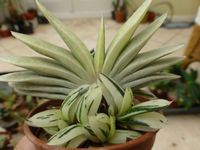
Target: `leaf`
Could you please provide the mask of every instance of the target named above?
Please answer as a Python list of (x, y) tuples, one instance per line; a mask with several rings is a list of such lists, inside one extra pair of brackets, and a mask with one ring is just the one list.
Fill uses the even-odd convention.
[(144, 90), (140, 89), (134, 89), (134, 94), (135, 96), (139, 96), (149, 99), (155, 99), (156, 97), (154, 94), (149, 91)]
[(165, 69), (170, 66), (180, 62), (183, 60), (183, 57), (171, 57), (169, 58), (163, 58), (162, 60), (162, 58), (143, 68), (142, 68), (139, 70), (135, 72), (133, 72), (120, 81), (121, 84), (126, 83), (130, 81), (132, 81), (143, 78), (144, 77), (146, 77), (155, 73), (159, 71), (161, 71)]
[(110, 116), (110, 128), (109, 135), (108, 139), (112, 138), (116, 132), (116, 117), (112, 116)]
[(50, 138), (47, 144), (50, 145), (61, 145), (66, 143), (70, 141), (76, 137), (77, 137), (83, 134), (83, 128), (79, 125), (73, 125), (69, 126), (59, 131)]
[(57, 64), (55, 61), (48, 59), (40, 57), (36, 57), (18, 56), (3, 56), (5, 57), (0, 57), (0, 60), (6, 62), (10, 63), (17, 66), (25, 68), (43, 75), (54, 77), (56, 77), (68, 80), (72, 82), (81, 85), (79, 84), (84, 83), (84, 81), (82, 80), (77, 76), (73, 73), (67, 70), (63, 67)]
[(129, 124), (132, 129), (140, 131), (144, 131), (148, 132), (155, 131), (159, 129), (163, 128), (163, 127), (167, 122), (167, 121), (166, 117), (159, 113), (155, 112), (147, 112), (149, 113), (145, 113), (137, 115), (133, 117), (127, 122), (125, 123)]
[(27, 119), (26, 123), (31, 126), (36, 127), (54, 127), (58, 125), (58, 121), (62, 119), (62, 117), (61, 113), (59, 109), (52, 109), (50, 110), (46, 110), (38, 113), (34, 115)]
[(80, 103), (80, 104), (77, 111), (77, 119), (80, 123), (85, 124), (89, 123), (88, 122), (88, 116), (95, 115), (96, 115), (97, 112), (99, 108), (102, 98), (102, 93), (101, 88), (96, 84), (94, 84), (90, 86), (90, 88), (84, 96), (84, 97)]
[(18, 72), (10, 73), (3, 75), (0, 76), (0, 81), (9, 82), (17, 82), (22, 83), (20, 82), (27, 83), (35, 84), (39, 85), (58, 86), (70, 88), (73, 88), (71, 89), (78, 87), (75, 84), (63, 79), (57, 78), (53, 77), (55, 78), (50, 77), (42, 76), (33, 72), (29, 71), (20, 71)]
[(141, 53), (125, 68), (120, 72), (114, 76), (114, 78), (116, 81), (120, 81), (125, 77), (130, 74), (137, 71), (138, 70), (161, 58), (174, 52), (183, 47), (183, 45), (177, 45), (179, 46), (174, 46), (162, 48), (160, 48), (153, 50)]
[(129, 110), (124, 116), (120, 116), (119, 119), (119, 120), (123, 120), (139, 114), (145, 113), (153, 111), (156, 111), (167, 107), (172, 103), (167, 100), (159, 99), (155, 99), (157, 100), (152, 100), (145, 102), (143, 102), (134, 106), (131, 107), (133, 108), (129, 109)]
[(65, 97), (65, 99), (63, 103), (62, 102), (61, 110), (63, 115), (65, 119), (66, 120), (71, 123), (75, 120), (76, 112), (78, 108), (79, 101), (83, 99), (83, 95), (85, 95), (88, 90), (88, 85), (83, 85), (74, 90), (69, 93), (67, 97)]
[(22, 90), (15, 88), (14, 90), (19, 93), (23, 95), (28, 95), (38, 97), (46, 98), (50, 99), (63, 100), (66, 98), (67, 94), (66, 95), (60, 94), (56, 94), (45, 92), (41, 93), (43, 92), (28, 91), (24, 90)]
[(21, 90), (31, 91), (44, 92), (53, 93), (66, 94), (66, 95), (73, 89), (69, 89), (64, 87), (52, 86), (54, 87), (50, 86), (36, 85), (28, 83), (21, 82), (19, 83), (13, 82), (9, 82), (9, 85), (14, 88)]
[(80, 39), (72, 32), (58, 19), (49, 11), (37, 0), (36, 1), (36, 3), (38, 7), (40, 10), (48, 20), (51, 24), (56, 30), (61, 37), (70, 49), (72, 53), (86, 70), (89, 74), (91, 77), (95, 77), (95, 72), (93, 64), (93, 59), (88, 49)]
[(133, 94), (131, 88), (126, 88), (125, 93), (123, 98), (121, 107), (118, 114), (120, 116), (124, 114), (129, 110), (132, 105), (133, 101)]
[(53, 135), (58, 132), (59, 128), (58, 130), (58, 127), (43, 127), (44, 131), (51, 135)]
[(74, 138), (68, 143), (67, 143), (66, 147), (69, 148), (76, 148), (80, 146), (82, 144), (87, 140), (87, 137), (84, 135), (80, 135)]
[(128, 130), (116, 130), (115, 134), (114, 135), (108, 142), (111, 144), (120, 144), (125, 143), (129, 140), (127, 139), (136, 139), (142, 135), (142, 134), (136, 131)]
[(104, 84), (101, 83), (100, 85), (101, 85), (102, 92), (103, 96), (105, 99), (105, 100), (109, 107), (108, 111), (110, 112), (108, 113), (114, 115), (117, 111), (117, 107), (115, 102), (114, 99), (114, 98), (108, 89), (109, 88), (106, 88)]
[(113, 76), (118, 73), (122, 71), (131, 61), (132, 60), (136, 57), (139, 52), (144, 46), (155, 32), (157, 31), (164, 21), (166, 19), (167, 15), (168, 14), (165, 14), (163, 15), (157, 19), (145, 29), (130, 40), (126, 47), (117, 59), (112, 70), (110, 74), (110, 76)]
[(97, 73), (101, 73), (105, 57), (105, 30), (103, 18), (101, 20), (101, 24), (100, 26), (98, 39), (95, 53), (94, 58), (94, 65)]
[[(114, 102), (117, 107), (118, 112), (119, 111), (121, 107), (123, 97), (124, 93), (124, 90), (118, 85), (117, 84), (117, 83), (107, 76), (100, 74), (99, 77), (99, 79), (101, 82), (106, 88), (109, 92), (113, 98)], [(110, 100), (105, 100), (108, 101)], [(104, 90), (103, 91), (104, 93)]]
[(100, 142), (105, 142), (108, 137), (109, 133), (109, 125), (107, 123), (101, 122), (103, 121), (99, 119), (95, 116), (88, 116), (89, 121), (89, 125), (91, 129), (94, 133), (99, 139), (100, 140), (102, 141)]
[(179, 76), (171, 74), (165, 73), (156, 73), (158, 74), (154, 74), (143, 78), (137, 80), (131, 81), (127, 83), (122, 84), (122, 87), (133, 87), (134, 89), (138, 89), (144, 87), (145, 87), (152, 83), (164, 80), (171, 80), (179, 78)]
[(103, 67), (103, 73), (108, 74), (109, 74), (113, 67), (115, 63), (115, 62), (119, 55), (127, 44), (132, 36), (134, 32), (145, 15), (151, 3), (151, 0), (146, 0), (126, 22), (120, 29), (116, 35), (115, 36), (108, 48), (107, 53)]
[(23, 42), (35, 51), (43, 55), (51, 58), (55, 60), (63, 66), (68, 69), (72, 72), (84, 79), (89, 80), (89, 77), (87, 73), (80, 64), (72, 55), (69, 51), (61, 47), (54, 45), (43, 40), (29, 35), (19, 34), (21, 33), (12, 32), (12, 35)]

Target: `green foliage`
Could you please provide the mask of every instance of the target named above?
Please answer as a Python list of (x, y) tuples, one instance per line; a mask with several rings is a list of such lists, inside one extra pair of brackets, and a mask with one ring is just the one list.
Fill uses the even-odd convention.
[(182, 68), (180, 63), (171, 67), (167, 70), (165, 71), (167, 72), (179, 75), (180, 77), (181, 78), (173, 81), (162, 81), (151, 86), (154, 90), (160, 90), (164, 92), (171, 92), (176, 94), (176, 101), (179, 105), (183, 106), (188, 109), (192, 107), (193, 105), (198, 104), (200, 103), (200, 94), (199, 90), (200, 88), (200, 84), (196, 82), (197, 76), (198, 76), (198, 72), (194, 70), (187, 71)]

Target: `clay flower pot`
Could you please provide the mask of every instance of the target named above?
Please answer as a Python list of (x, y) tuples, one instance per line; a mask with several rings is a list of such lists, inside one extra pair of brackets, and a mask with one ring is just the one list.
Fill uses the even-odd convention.
[(11, 34), (10, 30), (7, 25), (2, 25), (2, 27), (0, 27), (0, 37), (5, 37), (3, 38), (11, 36)]
[[(109, 146), (101, 147), (90, 148), (89, 149), (94, 150), (151, 150), (151, 149), (153, 146), (156, 135), (156, 132), (147, 132), (137, 139), (136, 140), (132, 140), (126, 143), (122, 144)], [(26, 137), (29, 141), (31, 143), (32, 147), (29, 148), (32, 150), (75, 150), (88, 149), (88, 148), (80, 148), (74, 149), (64, 148), (53, 146), (47, 145), (45, 141), (43, 141), (36, 136), (33, 131), (34, 131), (34, 128), (29, 126), (26, 123), (24, 126), (24, 132)], [(62, 102), (63, 101), (56, 100), (58, 101), (49, 101), (44, 103), (32, 111), (28, 116), (29, 117), (39, 112), (46, 110), (48, 107), (53, 106), (60, 106)]]
[(122, 23), (126, 21), (126, 12), (123, 10), (116, 10), (115, 13), (115, 20), (120, 23)]

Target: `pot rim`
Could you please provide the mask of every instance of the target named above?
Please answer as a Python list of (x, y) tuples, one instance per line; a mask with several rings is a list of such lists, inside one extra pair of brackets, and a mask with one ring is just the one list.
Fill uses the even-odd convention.
[[(47, 145), (48, 144), (44, 141), (35, 136), (32, 132), (30, 126), (28, 126), (25, 122), (24, 125), (24, 132), (26, 137), (33, 143), (38, 146), (42, 148), (48, 148), (49, 150), (57, 148), (57, 150), (80, 150), (89, 149), (87, 148), (64, 148), (55, 146)], [(98, 147), (92, 148), (92, 150), (110, 150), (118, 148), (124, 149), (127, 145), (137, 145), (142, 143), (151, 138), (155, 136), (158, 131), (154, 131), (156, 132), (147, 132), (143, 134), (143, 135), (136, 139), (128, 141), (128, 142), (122, 144), (110, 145), (112, 146)], [(57, 100), (51, 101), (52, 100), (45, 102), (40, 105), (34, 109), (29, 113), (27, 117), (29, 117), (36, 113), (39, 108), (48, 106), (53, 102), (54, 105), (57, 102), (62, 102), (61, 100)]]

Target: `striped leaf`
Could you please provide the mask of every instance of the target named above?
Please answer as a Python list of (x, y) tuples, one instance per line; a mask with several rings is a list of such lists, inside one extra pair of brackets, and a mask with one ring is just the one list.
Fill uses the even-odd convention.
[(180, 62), (185, 58), (181, 57), (171, 57), (169, 58), (162, 58), (143, 68), (142, 68), (139, 70), (135, 72), (133, 72), (129, 75), (128, 75), (123, 79), (119, 82), (122, 84), (125, 83), (146, 77), (155, 73), (163, 70), (172, 65), (176, 64)]
[(116, 117), (112, 116), (110, 116), (110, 128), (109, 135), (108, 139), (112, 138), (116, 132)]
[(104, 84), (101, 83), (100, 86), (101, 84), (101, 88), (103, 96), (105, 99), (105, 100), (109, 107), (108, 111), (110, 115), (112, 115), (116, 114), (118, 109), (117, 110), (117, 106), (115, 102), (114, 98), (108, 89), (109, 88), (106, 88)]
[(43, 127), (43, 130), (48, 133), (48, 134), (53, 135), (58, 132), (59, 128), (57, 127)]
[(63, 102), (61, 107), (62, 113), (65, 119), (66, 120), (71, 123), (75, 120), (76, 112), (78, 108), (79, 102), (80, 101), (82, 100), (84, 95), (85, 95), (88, 90), (88, 85), (83, 85), (69, 93), (67, 97), (65, 98), (64, 102)]
[(62, 94), (50, 93), (46, 92), (42, 92), (32, 91), (22, 90), (15, 88), (14, 90), (20, 94), (25, 95), (34, 96), (35, 97), (39, 97), (51, 99), (60, 100), (64, 100), (66, 98), (67, 94), (66, 95)]
[(63, 48), (47, 42), (41, 39), (28, 35), (12, 32), (12, 35), (23, 42), (35, 51), (43, 55), (51, 58), (55, 60), (68, 69), (72, 72), (84, 79), (89, 80), (89, 77), (87, 73), (80, 64), (72, 55), (69, 51)]
[(130, 88), (126, 88), (125, 93), (123, 98), (121, 107), (118, 114), (119, 116), (123, 115), (129, 110), (133, 103), (133, 96), (132, 89)]
[(76, 148), (80, 146), (82, 144), (87, 140), (88, 140), (86, 136), (84, 135), (80, 135), (74, 138), (69, 142), (68, 142), (66, 146), (65, 144), (65, 147), (70, 148)]
[(116, 130), (116, 131), (113, 137), (111, 139), (110, 138), (108, 142), (111, 144), (120, 144), (125, 143), (129, 140), (128, 139), (130, 140), (131, 138), (132, 140), (135, 139), (139, 138), (142, 134), (136, 131), (128, 130)]
[(22, 83), (20, 82), (26, 83), (30, 83), (36, 85), (41, 85), (46, 86), (44, 85), (51, 86), (59, 86), (73, 89), (77, 87), (77, 85), (66, 80), (53, 77), (42, 76), (33, 72), (29, 71), (22, 71), (18, 72), (10, 73), (3, 75), (0, 76), (0, 81), (9, 82), (17, 82)]
[(101, 142), (105, 142), (108, 137), (109, 133), (109, 125), (107, 123), (101, 122), (103, 121), (99, 119), (95, 116), (88, 116), (89, 122), (90, 127), (91, 129), (94, 133), (99, 139)]
[(158, 74), (154, 74), (140, 79), (132, 81), (122, 84), (122, 87), (134, 87), (132, 88), (137, 89), (145, 87), (152, 83), (164, 80), (169, 80), (178, 79), (180, 76), (167, 73), (156, 73)]
[[(102, 83), (106, 88), (110, 94), (113, 98), (114, 102), (117, 107), (118, 112), (119, 111), (121, 107), (123, 97), (124, 93), (124, 91), (117, 83), (107, 76), (101, 74), (100, 73), (99, 78)], [(106, 100), (106, 101), (110, 101), (108, 100), (110, 99)]]
[(84, 99), (80, 103), (79, 107), (80, 106), (77, 111), (77, 119), (80, 123), (84, 124), (88, 123), (88, 116), (91, 115), (96, 115), (97, 112), (99, 108), (102, 98), (102, 92), (100, 87), (95, 84), (93, 84), (88, 91), (84, 97)]
[(61, 120), (62, 120), (62, 118), (61, 111), (58, 109), (52, 109), (50, 110), (46, 110), (38, 113), (27, 119), (26, 123), (29, 125), (36, 127), (54, 127), (58, 125), (58, 121)]
[(134, 94), (135, 96), (139, 96), (150, 100), (150, 99), (154, 99), (157, 98), (155, 95), (147, 90), (139, 89), (134, 89)]
[(77, 76), (73, 73), (67, 70), (63, 67), (57, 64), (55, 61), (48, 59), (40, 57), (35, 57), (17, 56), (3, 56), (5, 57), (0, 57), (0, 60), (6, 62), (10, 63), (17, 66), (25, 68), (43, 75), (54, 77), (56, 77), (68, 80), (74, 83), (80, 84), (83, 83), (85, 82), (82, 80)]
[(163, 128), (163, 127), (167, 122), (167, 121), (166, 117), (159, 113), (155, 112), (147, 112), (149, 113), (145, 113), (137, 115), (131, 118), (130, 119), (130, 120), (125, 123), (129, 124), (132, 129), (140, 131), (147, 131), (147, 132), (159, 130), (159, 129)]
[(15, 83), (17, 82), (9, 82), (9, 85), (14, 88), (21, 90), (32, 91), (43, 92), (54, 93), (67, 95), (72, 89), (67, 88), (63, 87), (55, 86), (50, 86), (36, 85), (28, 83), (24, 82), (26, 83), (22, 82), (18, 83), (19, 82)]
[(105, 60), (103, 67), (103, 73), (108, 74), (109, 74), (113, 67), (119, 55), (123, 50), (124, 48), (127, 44), (132, 36), (134, 32), (137, 28), (139, 24), (145, 15), (151, 3), (151, 0), (146, 0), (126, 22), (120, 29), (116, 35), (115, 36), (108, 48)]
[(119, 117), (120, 120), (128, 119), (129, 118), (136, 115), (148, 112), (155, 111), (168, 107), (168, 106), (172, 103), (167, 100), (159, 99), (155, 99), (157, 100), (153, 100), (141, 103), (134, 106), (133, 105), (131, 109), (129, 109), (129, 111), (123, 116)]
[(101, 23), (99, 31), (98, 39), (95, 53), (94, 58), (94, 65), (97, 73), (101, 73), (104, 61), (105, 55), (105, 31), (103, 17), (101, 20)]
[(131, 61), (132, 60), (136, 57), (139, 52), (144, 46), (155, 32), (157, 31), (164, 21), (166, 19), (167, 15), (165, 14), (163, 15), (157, 19), (145, 29), (141, 32), (132, 38), (132, 40), (130, 40), (126, 47), (120, 55), (115, 64), (110, 74), (112, 76), (113, 76), (117, 73), (122, 71)]
[(47, 144), (50, 145), (62, 145), (69, 142), (75, 138), (83, 134), (83, 127), (82, 127), (79, 125), (72, 125), (70, 126), (69, 126), (59, 131), (50, 138)]
[(174, 46), (162, 48), (160, 48), (146, 52), (140, 53), (129, 65), (120, 72), (119, 73), (115, 75), (114, 79), (117, 81), (121, 81), (123, 78), (132, 73), (142, 68), (159, 59), (176, 51), (183, 47), (183, 45), (177, 45), (179, 46)]
[(93, 64), (93, 59), (88, 49), (82, 41), (71, 31), (58, 19), (49, 11), (37, 0), (36, 1), (36, 3), (38, 7), (40, 10), (49, 21), (51, 24), (56, 30), (63, 40), (67, 45), (70, 49), (72, 53), (82, 65), (84, 67), (91, 77), (93, 77), (95, 76), (95, 72)]

